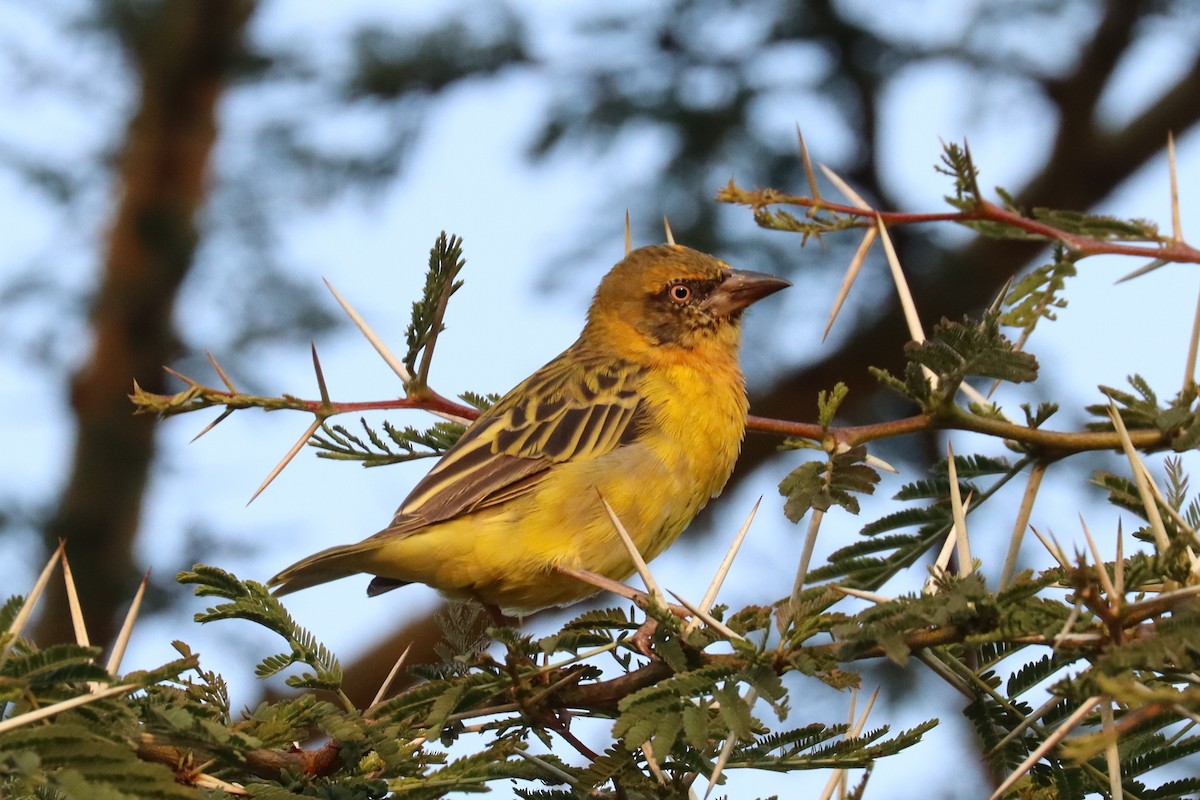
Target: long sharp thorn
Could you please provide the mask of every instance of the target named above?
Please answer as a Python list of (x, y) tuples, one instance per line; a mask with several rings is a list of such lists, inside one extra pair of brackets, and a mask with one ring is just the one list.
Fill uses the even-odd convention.
[(1081, 513), (1079, 517), (1082, 529), (1091, 554), (1095, 562), (1095, 567), (1099, 581), (1109, 597), (1110, 605), (1115, 606), (1121, 602), (1116, 589), (1106, 569), (1098, 547)]
[(1001, 797), (1047, 753), (1055, 747), (1080, 724), (1083, 719), (1089, 714), (1100, 701), (1099, 697), (1094, 696), (1089, 698), (1059, 726), (1051, 731), (1047, 737), (996, 789), (990, 796), (988, 800), (997, 800)]
[(237, 394), (238, 392), (235, 386), (210, 350), (205, 352), (211, 364), (218, 375), (226, 386), (230, 393)]
[(162, 369), (170, 375), (184, 382), (190, 387), (200, 387), (199, 383), (168, 366), (163, 366)]
[(918, 342), (924, 342), (926, 338), (915, 305), (909, 286), (889, 235), (881, 217), (876, 214), (875, 221), (903, 312), (911, 339)]
[(339, 304), (377, 352), (400, 379), (403, 385), (408, 386), (412, 378), (404, 364), (396, 357), (353, 306), (340, 295), (328, 279), (323, 279), (327, 287)]
[(188, 443), (193, 443), (213, 429), (233, 413), (234, 409), (226, 407), (219, 415), (192, 438)]
[(106, 698), (122, 694), (142, 688), (139, 684), (130, 683), (106, 688), (98, 692), (80, 695), (0, 721), (0, 734), (6, 733), (11, 730), (51, 717), (68, 710)]
[(661, 600), (664, 596), (640, 552), (612, 507), (604, 497), (600, 495), (601, 501), (618, 535), (626, 549), (636, 569), (650, 594), (657, 597)]
[[(737, 735), (731, 732), (724, 742), (722, 749), (713, 768), (704, 797), (705, 800), (710, 796), (713, 790), (717, 785), (737, 740)], [(751, 688), (746, 692), (745, 701), (751, 707), (757, 700), (757, 694), (755, 689)]]
[(989, 313), (998, 314), (1003, 305), (1004, 300), (1007, 296), (1012, 286), (1015, 276), (1010, 275), (995, 297), (989, 308)]
[(833, 303), (822, 337), (822, 341), (826, 340), (831, 330), (832, 326), (844, 303), (878, 234), (877, 229), (873, 227), (867, 229), (843, 277), (841, 285)]
[(395, 663), (387, 676), (381, 685), (372, 701), (368, 707), (372, 707), (380, 703), (383, 699), (395, 678), (407, 660), (413, 645), (410, 643), (405, 649)]
[(797, 123), (796, 129), (800, 154), (802, 159), (802, 164), (809, 187), (810, 193), (815, 205), (814, 209), (821, 204), (822, 200), (810, 156), (800, 127)]
[(593, 572), (586, 570), (570, 568), (560, 565), (554, 568), (556, 572), (576, 579), (630, 600), (636, 600), (641, 593), (629, 586)]
[(1148, 474), (1132, 443), (1125, 425), (1114, 402), (1110, 400), (1108, 413), (1121, 441), (1122, 447), (1130, 464), (1133, 475), (1159, 554), (1165, 555), (1170, 545), (1157, 503), (1152, 493)]
[(1156, 259), (1143, 266), (1125, 275), (1114, 282), (1117, 285), (1121, 284), (1150, 273), (1170, 263), (1166, 260), (1162, 259)]
[(953, 524), (946, 537), (935, 561), (930, 567), (930, 575), (924, 586), (923, 593), (928, 594), (937, 594), (937, 579), (945, 574), (945, 570), (954, 551), (958, 538), (957, 525)]
[(1013, 529), (1006, 558), (1002, 568), (999, 584), (1000, 589), (1007, 588), (1015, 574), (1021, 545), (1032, 511), (1034, 503), (1047, 467), (1046, 461), (1038, 461), (1033, 465)]
[(1106, 740), (1105, 751), (1106, 762), (1110, 786), (1110, 800), (1123, 800), (1123, 790), (1121, 778), (1121, 768), (1118, 747), (1119, 736), (1115, 724), (1111, 698), (1105, 697), (1102, 701), (1099, 709), (1102, 725), (1102, 731)]
[(1057, 543), (1052, 536), (1048, 538), (1041, 533), (1036, 527), (1030, 524), (1030, 528), (1045, 548), (1063, 569), (1069, 569), (1069, 563)]
[(219, 790), (228, 795), (236, 797), (253, 797), (251, 793), (238, 785), (228, 782), (207, 774), (201, 773), (199, 774), (189, 775), (188, 780), (198, 788)]
[(667, 590), (678, 602), (698, 619), (728, 638), (740, 640), (744, 640), (744, 637), (734, 631), (713, 617), (707, 612), (684, 598), (672, 590)]
[(516, 749), (512, 751), (517, 755), (532, 763), (537, 765), (558, 780), (572, 786), (578, 786), (579, 782), (575, 777), (543, 759), (519, 749)]
[(60, 548), (61, 563), (63, 570), (64, 581), (73, 628), (77, 644), (82, 647), (90, 647), (90, 641), (83, 616), (76, 585), (65, 550)]
[(7, 632), (12, 635), (0, 649), (0, 663), (2, 663), (12, 645), (21, 634), (38, 600), (48, 584), (54, 568), (60, 562), (65, 546), (65, 542), (60, 540), (58, 547), (48, 560), (10, 625)]
[(876, 687), (860, 717), (851, 732), (851, 737), (857, 737), (861, 735), (867, 720), (880, 693), (880, 687)]
[(1009, 743), (1017, 738), (1026, 730), (1044, 716), (1058, 706), (1062, 699), (1053, 695), (1049, 700), (1026, 716), (1010, 731), (1000, 740), (986, 750), (985, 755), (990, 755), (1001, 752)]
[(824, 512), (813, 508), (806, 534), (805, 541), (798, 566), (791, 597), (791, 602), (794, 611), (805, 584), (808, 570), (821, 524), (824, 516)]
[(975, 687), (938, 658), (928, 649), (922, 649), (913, 654), (914, 658), (924, 664), (936, 675), (962, 694), (970, 701), (975, 700), (977, 696)]
[(948, 475), (953, 519), (957, 534), (957, 545), (959, 561), (959, 577), (966, 577), (971, 574), (973, 567), (969, 540), (965, 517), (964, 506), (960, 491), (957, 474), (957, 467), (952, 445), (948, 442)]
[(647, 764), (650, 771), (661, 785), (666, 785), (667, 780), (655, 756), (652, 744), (649, 740), (640, 745)]
[(247, 503), (249, 505), (272, 483), (319, 428), (322, 421), (318, 418), (313, 421), (304, 433), (270, 472), (253, 494)]
[(133, 600), (114, 643), (113, 648), (106, 666), (107, 672), (111, 675), (117, 674), (127, 648), (133, 627), (136, 621), (148, 582), (150, 571), (146, 572), (135, 594)]
[[(854, 718), (853, 704), (849, 715), (852, 725), (847, 738), (854, 738), (860, 736), (880, 690), (877, 686), (857, 722)], [(847, 772), (844, 768), (834, 771), (820, 796), (820, 800), (829, 800), (837, 786), (844, 782)]]
[(1060, 644), (1068, 638), (1072, 634), (1074, 626), (1078, 621), (1082, 611), (1082, 599), (1076, 598), (1071, 610), (1060, 631), (1052, 638), (1053, 647), (1056, 651)]
[(892, 601), (894, 599), (884, 595), (841, 585), (834, 585), (830, 587), (838, 592), (877, 604), (884, 604)]
[(871, 211), (873, 210), (870, 205), (865, 202), (865, 200), (851, 188), (847, 182), (831, 169), (824, 164), (819, 165), (825, 175), (843, 195), (847, 197), (851, 204), (862, 210)]
[(868, 453), (865, 458), (865, 463), (877, 469), (896, 475), (900, 474), (897, 468), (884, 460)]
[(760, 495), (727, 551), (713, 579), (701, 600), (699, 607), (705, 611), (709, 610), (712, 606), (753, 521), (763, 499)]
[(959, 386), (959, 390), (972, 401), (986, 408), (990, 405), (989, 399), (971, 385), (964, 381)]
[(1198, 294), (1197, 303), (1185, 365), (1184, 392), (1189, 394), (1195, 391), (1196, 383), (1196, 374), (1197, 354), (1200, 349), (1200, 294)]
[(330, 403), (330, 399), (324, 374), (322, 369), (314, 342), (310, 342), (314, 369), (319, 391), (323, 404), (327, 405)]

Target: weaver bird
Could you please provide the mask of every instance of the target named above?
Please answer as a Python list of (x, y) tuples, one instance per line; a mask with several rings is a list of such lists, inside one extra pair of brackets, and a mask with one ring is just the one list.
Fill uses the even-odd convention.
[(635, 249), (605, 276), (596, 293), (579, 339), (483, 413), (407, 496), (388, 527), (359, 543), (329, 548), (289, 566), (269, 581), (279, 595), (361, 572), (374, 575), (367, 594), (374, 595), (408, 583), (425, 583), (454, 598), (473, 598), (513, 616), (574, 602), (599, 591), (593, 586), (558, 571), (560, 567), (587, 570), (620, 581), (635, 571), (601, 499), (609, 503), (647, 562), (668, 547), (730, 477), (744, 434), (748, 405), (738, 359), (741, 315), (749, 305), (791, 284), (771, 275), (734, 269), (716, 258), (676, 244)]

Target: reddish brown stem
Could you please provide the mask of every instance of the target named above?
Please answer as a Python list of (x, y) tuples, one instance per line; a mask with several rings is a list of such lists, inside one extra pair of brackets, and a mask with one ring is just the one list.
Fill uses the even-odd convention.
[(729, 185), (718, 193), (719, 200), (747, 205), (756, 210), (772, 205), (791, 205), (818, 210), (826, 210), (842, 215), (861, 218), (864, 225), (872, 225), (877, 217), (886, 225), (898, 225), (937, 222), (993, 222), (1053, 241), (1059, 241), (1078, 254), (1086, 256), (1105, 254), (1132, 256), (1177, 263), (1200, 263), (1200, 250), (1182, 241), (1166, 241), (1155, 244), (1137, 245), (1104, 240), (1065, 231), (1043, 222), (1019, 214), (982, 199), (969, 211), (930, 213), (896, 212), (861, 208), (806, 196), (785, 194), (769, 189), (748, 192)]

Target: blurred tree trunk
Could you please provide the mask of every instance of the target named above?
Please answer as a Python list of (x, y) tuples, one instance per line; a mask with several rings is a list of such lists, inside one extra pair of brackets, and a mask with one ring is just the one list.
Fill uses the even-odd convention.
[[(171, 320), (178, 291), (191, 266), (197, 239), (196, 215), (206, 197), (206, 174), (217, 130), (216, 109), (241, 50), (242, 33), (253, 6), (248, 0), (164, 0), (133, 5), (110, 3), (103, 12), (125, 50), (141, 91), (117, 167), (114, 216), (91, 320), (91, 353), (70, 380), (70, 400), (77, 424), (70, 474), (44, 533), (47, 553), (65, 539), (93, 642), (106, 643), (112, 638), (118, 610), (126, 605), (139, 577), (132, 550), (154, 455), (156, 420), (132, 415), (128, 396), (134, 379), (151, 391), (163, 391), (163, 365), (171, 361), (178, 344)], [(51, 593), (36, 636), (42, 643), (73, 638), (63, 594)]]

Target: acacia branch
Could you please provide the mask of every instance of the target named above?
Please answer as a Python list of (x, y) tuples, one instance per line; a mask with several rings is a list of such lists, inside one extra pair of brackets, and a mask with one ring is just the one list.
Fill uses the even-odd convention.
[[(244, 753), (243, 768), (252, 775), (269, 780), (280, 780), (284, 772), (300, 773), (310, 777), (320, 777), (332, 774), (342, 766), (340, 755), (342, 744), (332, 739), (319, 748), (308, 750), (299, 748), (283, 751), (266, 748), (255, 748)], [(188, 768), (198, 762), (204, 764), (219, 760), (215, 754), (204, 749), (169, 740), (160, 735), (146, 733), (141, 735), (136, 746), (137, 756), (143, 761), (167, 765), (176, 771), (181, 781), (187, 783), (194, 782), (197, 774)]]
[(259, 408), (266, 411), (287, 410), (303, 411), (326, 418), (342, 414), (376, 410), (414, 409), (438, 412), (470, 420), (476, 418), (480, 413), (477, 409), (454, 401), (430, 389), (426, 388), (402, 398), (374, 401), (356, 401), (306, 400), (287, 394), (276, 396), (259, 396), (205, 386), (183, 376), (178, 376), (189, 384), (189, 388), (176, 394), (162, 394), (145, 391), (137, 382), (129, 398), (135, 407), (135, 414), (155, 414), (166, 417), (179, 415), (221, 406), (229, 411), (251, 408)]
[(773, 205), (789, 205), (811, 209), (814, 213), (828, 210), (851, 220), (844, 223), (813, 221), (806, 226), (820, 226), (831, 232), (849, 227), (872, 227), (878, 217), (887, 226), (937, 222), (974, 223), (995, 223), (1049, 241), (1058, 241), (1078, 256), (1121, 255), (1177, 263), (1200, 263), (1200, 250), (1186, 243), (1165, 238), (1152, 245), (1135, 245), (1070, 232), (1033, 218), (1025, 216), (982, 199), (969, 210), (953, 212), (919, 213), (913, 212), (881, 211), (832, 202), (822, 198), (781, 193), (773, 189), (743, 190), (731, 183), (717, 192), (717, 199), (723, 202), (746, 205), (756, 212)]
[[(1022, 425), (970, 413), (949, 405), (945, 410), (876, 423), (853, 426), (823, 428), (818, 424), (756, 416), (748, 416), (747, 429), (751, 431), (851, 447), (906, 435), (945, 430), (957, 430), (980, 433), (1015, 442), (1048, 458), (1054, 459), (1080, 452), (1121, 449), (1120, 435), (1112, 431), (1056, 431)], [(302, 411), (326, 418), (342, 414), (369, 411), (410, 409), (445, 413), (467, 420), (475, 419), (480, 413), (477, 409), (454, 401), (428, 388), (403, 398), (386, 400), (350, 402), (303, 399), (287, 394), (276, 397), (252, 395), (202, 385), (180, 375), (189, 385), (188, 389), (174, 395), (149, 393), (136, 384), (130, 398), (139, 414), (155, 413), (164, 416), (173, 416), (220, 406), (228, 412), (249, 408)], [(1154, 450), (1171, 446), (1172, 434), (1154, 428), (1129, 431), (1134, 446), (1142, 450)]]

